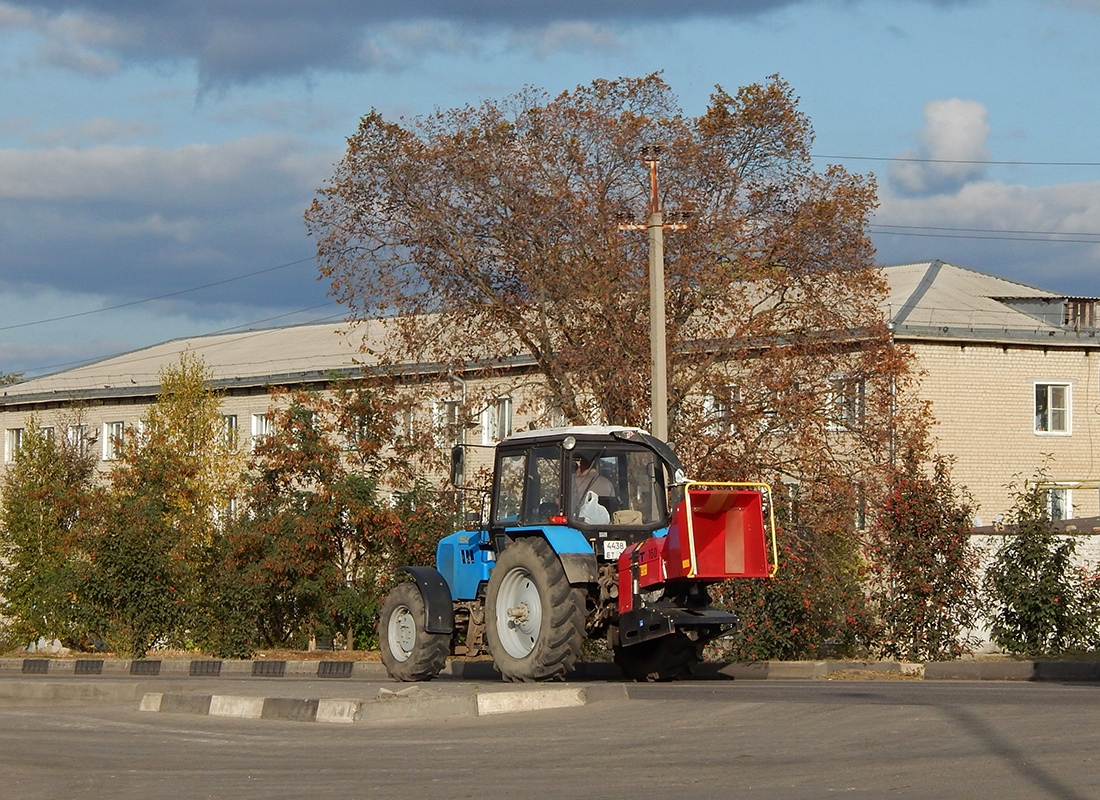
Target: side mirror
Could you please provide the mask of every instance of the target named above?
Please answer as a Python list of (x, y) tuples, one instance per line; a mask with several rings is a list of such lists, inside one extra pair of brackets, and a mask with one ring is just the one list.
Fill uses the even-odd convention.
[(463, 445), (455, 445), (451, 452), (450, 481), (457, 488), (463, 486), (465, 479), (465, 450)]

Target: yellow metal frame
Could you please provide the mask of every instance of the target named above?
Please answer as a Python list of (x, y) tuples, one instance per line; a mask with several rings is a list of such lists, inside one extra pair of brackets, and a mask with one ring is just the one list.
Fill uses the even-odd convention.
[(756, 482), (729, 482), (689, 481), (683, 484), (685, 492), (684, 500), (687, 504), (687, 531), (690, 565), (688, 577), (695, 578), (697, 571), (697, 562), (693, 524), (693, 516), (690, 500), (690, 488), (695, 487), (725, 488), (734, 489), (751, 489), (758, 490), (766, 496), (768, 513), (768, 517), (766, 521), (767, 535), (770, 540), (772, 557), (769, 578), (774, 578), (778, 570), (778, 549), (775, 531), (774, 506), (772, 499), (771, 488), (768, 484)]

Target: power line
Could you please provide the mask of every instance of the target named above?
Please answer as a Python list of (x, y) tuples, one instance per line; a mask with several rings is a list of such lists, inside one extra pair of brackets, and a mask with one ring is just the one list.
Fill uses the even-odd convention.
[(72, 319), (120, 309), (178, 296), (214, 287), (223, 285), (279, 270), (313, 260), (313, 256), (290, 262), (202, 285), (156, 296), (91, 310), (45, 319), (4, 326), (0, 326), (0, 331), (5, 331)]
[(864, 161), (901, 162), (937, 164), (956, 164), (1010, 166), (1041, 166), (1064, 167), (1100, 167), (1100, 162), (1082, 161), (1046, 161), (1010, 160), (954, 159), (944, 159), (913, 157), (889, 157), (811, 154), (811, 158), (822, 159)]
[(949, 226), (925, 226), (879, 223), (870, 223), (875, 227), (904, 229), (986, 233), (1006, 234), (1072, 236), (1100, 237), (1100, 233), (1086, 232), (1069, 232), (1042, 230), (1043, 231), (1027, 230), (1001, 229), (973, 228)]
[[(1044, 239), (1042, 235), (1004, 235), (1025, 232), (1000, 232), (991, 230), (984, 232), (979, 229), (969, 232), (965, 229), (958, 229), (957, 233), (946, 232), (954, 229), (946, 228), (914, 228), (906, 230), (881, 230), (885, 228), (906, 226), (887, 226), (872, 224), (868, 226), (872, 233), (883, 235), (918, 237), (1002, 241), (1019, 241), (1039, 243), (1067, 243), (1100, 244), (1100, 234), (1060, 234), (1056, 232), (1036, 232), (1047, 235)], [(1072, 236), (1099, 237), (1097, 238), (1053, 238), (1051, 237)]]

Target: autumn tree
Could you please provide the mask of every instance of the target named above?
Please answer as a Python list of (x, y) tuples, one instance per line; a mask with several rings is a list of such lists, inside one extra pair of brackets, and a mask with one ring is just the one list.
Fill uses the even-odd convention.
[(927, 424), (927, 409), (911, 401), (911, 355), (893, 342), (883, 314), (887, 286), (874, 261), (866, 223), (876, 204), (874, 180), (831, 166), (818, 171), (811, 160), (812, 129), (789, 85), (776, 76), (732, 94), (718, 86), (699, 117), (686, 116), (665, 80), (656, 74), (636, 79), (599, 80), (553, 98), (535, 89), (473, 107), (446, 110), (410, 121), (389, 121), (376, 111), (364, 116), (334, 174), (305, 214), (333, 293), (359, 317), (387, 317), (387, 336), (375, 356), (385, 363), (437, 364), (442, 374), (481, 374), (485, 387), (507, 372), (544, 422), (558, 414), (568, 422), (649, 425), (648, 258), (646, 236), (621, 228), (644, 220), (652, 183), (640, 150), (660, 142), (660, 207), (687, 215), (687, 227), (665, 235), (670, 438), (692, 473), (714, 479), (764, 479), (800, 495), (784, 528), (790, 544), (813, 567), (805, 583), (843, 578), (844, 586), (821, 603), (839, 609), (853, 596), (860, 551), (853, 530), (886, 485), (890, 464), (901, 447), (920, 448)]
[(11, 637), (26, 644), (40, 638), (57, 639), (71, 645), (79, 643), (83, 636), (80, 592), (83, 568), (79, 556), (82, 536), (94, 514), (97, 494), (94, 487), (95, 457), (79, 443), (42, 426), (34, 414), (26, 420), (12, 466), (5, 477), (0, 508), (0, 616), (6, 618)]
[(192, 645), (212, 546), (231, 512), (242, 465), (225, 428), (218, 394), (209, 387), (209, 372), (199, 357), (185, 352), (178, 363), (161, 371), (158, 399), (143, 418), (139, 431), (128, 430), (117, 444), (118, 462), (110, 474), (107, 504), (97, 532), (86, 542), (91, 565), (84, 589), (99, 634), (113, 649), (140, 657), (154, 644)]

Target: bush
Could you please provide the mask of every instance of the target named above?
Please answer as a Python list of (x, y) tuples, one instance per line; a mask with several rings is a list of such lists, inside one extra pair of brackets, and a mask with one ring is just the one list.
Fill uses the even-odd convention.
[(977, 644), (971, 632), (980, 614), (979, 553), (970, 543), (971, 510), (951, 484), (948, 462), (940, 456), (933, 460), (931, 475), (924, 472), (915, 458), (909, 458), (890, 481), (889, 491), (871, 526), (867, 537), (868, 593), (877, 615), (875, 649), (884, 656), (914, 661), (957, 658)]
[(1100, 588), (1095, 577), (1072, 564), (1077, 542), (1072, 536), (1057, 535), (1053, 530), (1046, 506), (1046, 498), (1039, 485), (1044, 476), (1042, 471), (1024, 490), (1016, 493), (1016, 501), (1005, 538), (986, 571), (984, 585), (989, 605), (991, 638), (996, 644), (1012, 653), (1029, 656), (1050, 655), (1071, 651), (1095, 649), (1100, 641)]

